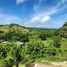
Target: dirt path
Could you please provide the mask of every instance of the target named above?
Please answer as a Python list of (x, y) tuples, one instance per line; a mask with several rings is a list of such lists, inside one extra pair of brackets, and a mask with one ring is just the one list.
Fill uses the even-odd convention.
[(51, 64), (57, 67), (67, 67), (67, 61), (63, 61), (65, 62), (51, 62)]
[(67, 67), (67, 61), (63, 61), (65, 62), (49, 62), (49, 64), (44, 64), (36, 63), (32, 63), (26, 66), (27, 67)]
[(67, 67), (67, 61), (63, 61), (65, 62), (51, 62), (48, 64), (39, 64), (39, 66), (37, 67)]

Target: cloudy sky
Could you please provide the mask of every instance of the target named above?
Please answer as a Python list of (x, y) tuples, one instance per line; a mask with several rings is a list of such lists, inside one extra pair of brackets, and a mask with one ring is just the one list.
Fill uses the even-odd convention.
[(0, 0), (0, 24), (6, 24), (15, 23), (20, 24), (24, 26), (31, 27), (36, 27), (51, 28), (57, 28), (61, 27), (64, 23), (66, 20), (67, 22), (67, 0)]

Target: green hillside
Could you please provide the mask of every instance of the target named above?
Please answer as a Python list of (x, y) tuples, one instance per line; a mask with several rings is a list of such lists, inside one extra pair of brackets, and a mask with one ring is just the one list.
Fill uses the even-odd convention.
[(19, 67), (21, 65), (22, 67), (22, 63), (24, 64), (28, 62), (32, 62), (45, 63), (46, 61), (50, 62), (48, 61), (67, 61), (67, 21), (61, 28), (57, 29), (47, 29), (43, 28), (45, 29), (39, 28), (29, 28), (22, 26), (21, 26), (17, 24), (4, 25), (0, 25), (0, 67), (12, 67), (14, 66)]

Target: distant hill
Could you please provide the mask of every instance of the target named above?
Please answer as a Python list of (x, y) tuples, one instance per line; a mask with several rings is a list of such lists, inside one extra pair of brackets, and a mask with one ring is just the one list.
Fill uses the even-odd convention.
[[(0, 25), (0, 33), (6, 32), (5, 33), (14, 31), (17, 32), (29, 32), (34, 30), (41, 31), (41, 32), (44, 31), (54, 31), (55, 33), (56, 34), (60, 33), (60, 35), (66, 37), (67, 35), (67, 22), (65, 22), (65, 23), (62, 27), (58, 29), (54, 29), (50, 28), (51, 29), (47, 28), (34, 28), (26, 27), (16, 24), (3, 25)], [(56, 31), (57, 32), (55, 32), (55, 31)]]
[(0, 33), (6, 32), (5, 33), (10, 31), (13, 32), (11, 31), (20, 32), (28, 32), (30, 30), (26, 29), (26, 27), (16, 24), (11, 24), (7, 25), (0, 25)]

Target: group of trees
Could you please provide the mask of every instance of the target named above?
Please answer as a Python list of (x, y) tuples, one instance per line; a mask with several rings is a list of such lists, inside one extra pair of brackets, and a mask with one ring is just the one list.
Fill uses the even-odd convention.
[[(61, 48), (61, 43), (59, 42), (63, 39), (61, 38), (66, 38), (67, 36), (67, 34), (65, 33), (63, 34), (62, 31), (67, 32), (67, 29), (66, 22), (63, 27), (58, 30), (56, 29), (28, 29), (31, 31), (27, 32), (18, 32), (12, 31), (6, 32), (0, 31), (0, 39), (8, 42), (6, 43), (0, 43), (0, 67), (12, 67), (15, 63), (16, 67), (19, 67), (19, 63), (24, 63), (30, 60), (36, 61), (38, 58), (43, 58), (43, 59), (52, 57), (53, 58), (59, 59), (59, 58), (63, 56), (64, 49)], [(18, 41), (25, 43), (23, 44), (17, 44), (13, 43), (15, 42)], [(11, 26), (13, 26), (12, 24)], [(61, 35), (62, 33), (63, 35)], [(65, 59), (64, 57), (63, 59)]]
[(11, 42), (8, 42), (4, 44), (0, 44), (0, 67), (12, 67), (15, 63), (16, 65), (16, 67), (20, 66), (19, 65), (18, 66), (19, 62), (21, 62), (22, 59), (23, 61), (23, 55), (22, 51), (23, 53), (22, 48), (24, 48), (20, 46), (22, 45), (18, 45)]
[[(35, 38), (34, 39), (30, 39), (30, 41), (25, 43), (23, 46), (23, 44), (21, 45), (15, 44), (11, 42), (8, 42), (4, 44), (0, 44), (0, 66), (3, 67), (12, 67), (15, 63), (16, 67), (19, 67), (19, 63), (22, 62), (22, 63), (26, 62), (30, 60), (36, 61), (37, 58), (46, 58), (52, 56), (58, 56), (58, 54), (62, 52), (60, 52), (61, 50), (60, 51), (57, 49), (52, 45), (48, 47), (47, 47), (42, 43), (41, 39)], [(36, 40), (35, 41), (35, 39), (36, 39)]]

